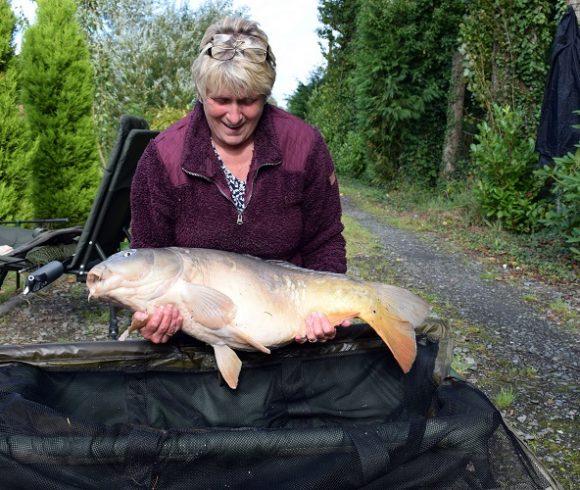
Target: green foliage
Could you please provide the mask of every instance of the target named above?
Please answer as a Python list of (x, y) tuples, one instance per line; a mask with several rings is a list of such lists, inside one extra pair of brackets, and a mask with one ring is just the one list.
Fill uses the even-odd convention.
[(5, 71), (8, 63), (13, 56), (14, 52), (13, 39), (16, 22), (16, 18), (11, 9), (8, 0), (0, 0), (0, 72)]
[(317, 68), (310, 76), (306, 84), (299, 82), (297, 87), (292, 95), (287, 98), (287, 107), (288, 111), (304, 120), (308, 119), (310, 97), (311, 97), (314, 90), (321, 85), (323, 77), (323, 72), (322, 68)]
[(339, 173), (355, 177), (359, 177), (363, 175), (366, 169), (367, 157), (366, 143), (361, 134), (355, 131), (349, 131), (347, 134), (343, 144), (339, 145), (335, 152), (336, 167)]
[(233, 13), (230, 0), (218, 0), (208, 1), (195, 11), (185, 2), (180, 2), (180, 6), (175, 6), (173, 2), (160, 2), (156, 0), (93, 0), (80, 3), (79, 18), (87, 36), (92, 63), (95, 71), (95, 119), (98, 130), (102, 159), (105, 160), (114, 142), (120, 116), (125, 113), (143, 117), (165, 107), (184, 109), (190, 108), (195, 98), (195, 91), (189, 68), (198, 52), (199, 43), (207, 27), (217, 19)]
[(503, 388), (495, 395), (494, 400), (495, 405), (501, 410), (504, 410), (510, 407), (514, 402), (516, 398), (516, 395), (513, 389), (511, 387), (507, 388)]
[(431, 0), (370, 0), (363, 3), (357, 21), (357, 46), (356, 69), (353, 77), (356, 90), (356, 102), (359, 128), (368, 144), (368, 157), (373, 175), (385, 182), (397, 177), (399, 173), (431, 183), (437, 175), (443, 138), (445, 116), (452, 55), (455, 49), (458, 24), (464, 9), (463, 2), (455, 0), (442, 0), (435, 2)]
[(150, 112), (147, 116), (147, 120), (150, 121), (150, 125), (151, 129), (161, 131), (166, 129), (174, 123), (186, 116), (188, 111), (185, 109), (178, 109), (170, 107), (166, 107)]
[(96, 134), (92, 118), (92, 106), (94, 91), (88, 50), (81, 30), (75, 18), (76, 9), (74, 0), (39, 0), (36, 23), (25, 32), (21, 55), (21, 71), (22, 93), (26, 117), (32, 135), (38, 139), (38, 147), (31, 163), (31, 196), (36, 218), (67, 217), (74, 223), (83, 222), (88, 214), (100, 177), (96, 145)]
[(455, 48), (459, 21), (464, 11), (463, 1), (453, 0), (417, 0), (370, 0), (363, 2), (352, 0), (322, 0), (318, 6), (323, 27), (319, 32), (328, 47), (326, 52), (327, 68), (321, 80), (308, 92), (311, 87), (300, 87), (290, 100), (300, 105), (296, 110), (306, 115), (308, 121), (319, 127), (324, 135), (340, 172), (355, 176), (364, 174), (379, 182), (388, 182), (401, 177), (433, 183), (437, 175), (443, 138), (447, 96), (451, 58)]
[(460, 34), (466, 61), (465, 73), (469, 89), (478, 103), (482, 107), (489, 118), (493, 117), (493, 104), (508, 105), (522, 112), (524, 120), (524, 135), (533, 135), (539, 115), (539, 111), (548, 70), (548, 55), (555, 31), (558, 15), (565, 5), (565, 0), (477, 0), (470, 2), (468, 14), (461, 26)]
[(31, 217), (31, 211), (27, 194), (28, 168), (30, 160), (35, 148), (28, 133), (23, 116), (20, 112), (17, 102), (17, 91), (16, 74), (14, 69), (11, 65), (5, 73), (0, 72), (0, 131), (0, 220), (26, 219)]
[(24, 119), (19, 109), (16, 74), (12, 57), (14, 53), (13, 40), (16, 24), (16, 18), (12, 12), (7, 0), (0, 0), (0, 146), (0, 220), (22, 219), (30, 217), (30, 211), (26, 197), (27, 179), (27, 166), (30, 155), (30, 140), (27, 133)]
[(351, 167), (349, 163), (340, 161), (340, 155), (348, 155), (349, 148), (344, 145), (349, 132), (355, 130), (356, 118), (353, 105), (354, 91), (352, 84), (352, 73), (354, 69), (354, 37), (356, 33), (356, 25), (354, 21), (358, 15), (360, 1), (356, 0), (320, 0), (319, 5), (319, 16), (323, 25), (318, 34), (324, 39), (327, 45), (325, 56), (327, 63), (326, 71), (320, 82), (313, 88), (312, 93), (308, 100), (307, 120), (319, 128), (324, 136), (331, 152), (335, 157), (335, 162), (339, 170)]
[(534, 151), (534, 139), (521, 137), (524, 118), (520, 112), (509, 107), (493, 106), (493, 125), (486, 122), (480, 124), (476, 144), (471, 145), (471, 153), (476, 174), (478, 178), (474, 191), (484, 217), (489, 220), (498, 222), (507, 229), (522, 232), (527, 232), (536, 229), (542, 208), (537, 197), (545, 180), (533, 172), (538, 159)]
[[(360, 176), (391, 188), (417, 186), (432, 190), (438, 179), (448, 108), (452, 56), (459, 49), (465, 57), (464, 74), (468, 84), (464, 104), (463, 131), (465, 149), (475, 139), (470, 155), (461, 160), (461, 175), (475, 177), (474, 191), (465, 192), (479, 205), (466, 207), (471, 222), (493, 222), (493, 226), (519, 232), (535, 231), (543, 224), (564, 234), (575, 244), (569, 221), (576, 210), (560, 196), (558, 211), (537, 197), (547, 175), (533, 173), (537, 160), (533, 145), (548, 68), (548, 56), (557, 24), (566, 6), (566, 0), (319, 0), (319, 13), (323, 27), (319, 31), (328, 66), (315, 83), (302, 84), (288, 101), (293, 111), (320, 128), (334, 157), (337, 169), (342, 175)], [(557, 194), (574, 196), (575, 174), (561, 177)]]
[(580, 148), (574, 153), (569, 153), (563, 157), (555, 159), (554, 167), (546, 167), (538, 171), (539, 175), (553, 183), (551, 189), (554, 199), (548, 206), (547, 212), (541, 222), (550, 230), (564, 238), (570, 250), (576, 259), (580, 259)]

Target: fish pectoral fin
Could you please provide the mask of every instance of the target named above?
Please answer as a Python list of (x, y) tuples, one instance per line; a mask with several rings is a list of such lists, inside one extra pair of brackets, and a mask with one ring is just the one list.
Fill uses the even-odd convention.
[(241, 370), (242, 362), (234, 351), (229, 347), (225, 345), (213, 345), (216, 361), (219, 371), (230, 388), (235, 389), (237, 388), (239, 374)]
[(236, 327), (229, 326), (228, 330), (233, 338), (239, 342), (241, 342), (253, 347), (259, 351), (264, 353), (269, 354), (272, 352), (269, 349), (238, 328)]
[(196, 322), (208, 328), (217, 329), (229, 324), (235, 316), (235, 306), (232, 300), (226, 295), (220, 292), (215, 289), (204, 286), (190, 284), (186, 284), (181, 289), (181, 297), (187, 306), (187, 310), (192, 311), (192, 319)]

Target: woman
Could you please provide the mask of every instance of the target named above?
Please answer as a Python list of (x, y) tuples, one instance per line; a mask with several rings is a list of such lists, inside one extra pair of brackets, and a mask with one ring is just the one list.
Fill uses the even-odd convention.
[[(131, 195), (133, 248), (173, 246), (216, 249), (252, 255), (266, 259), (284, 260), (305, 268), (343, 273), (347, 270), (338, 186), (331, 157), (319, 132), (299, 119), (266, 103), (275, 79), (275, 60), (266, 35), (254, 22), (242, 19), (226, 18), (208, 28), (201, 42), (201, 51), (192, 68), (199, 101), (189, 115), (160, 134), (146, 149), (139, 163), (133, 182)], [(182, 319), (175, 307), (168, 305), (153, 312), (149, 318), (142, 312), (135, 313), (134, 319), (147, 324), (140, 330), (143, 336), (155, 343), (165, 342), (181, 327)], [(307, 319), (307, 336), (296, 341), (324, 341), (334, 337), (335, 329), (322, 314), (314, 313)]]

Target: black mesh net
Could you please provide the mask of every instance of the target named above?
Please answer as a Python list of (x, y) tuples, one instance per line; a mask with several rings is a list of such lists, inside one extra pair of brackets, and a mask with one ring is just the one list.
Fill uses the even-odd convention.
[(210, 350), (196, 343), (155, 346), (145, 342), (79, 344), (0, 349), (0, 488), (362, 488), (549, 488), (550, 482), (502, 420), (499, 413), (482, 393), (462, 380), (448, 379), (438, 386), (431, 380), (438, 344), (424, 338), (420, 340), (418, 360), (409, 375), (402, 374), (378, 338), (371, 336), (318, 345), (291, 346), (269, 355), (241, 354), (244, 365), (237, 391), (231, 390), (219, 380)]

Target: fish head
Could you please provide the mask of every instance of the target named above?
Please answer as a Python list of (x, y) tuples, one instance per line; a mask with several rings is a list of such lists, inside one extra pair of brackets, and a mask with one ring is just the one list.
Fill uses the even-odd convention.
[(169, 284), (180, 274), (182, 267), (180, 258), (169, 249), (129, 249), (117, 253), (92, 268), (88, 273), (86, 283), (89, 290), (89, 299), (94, 298), (106, 299), (135, 309), (137, 299), (148, 301), (163, 294)]

